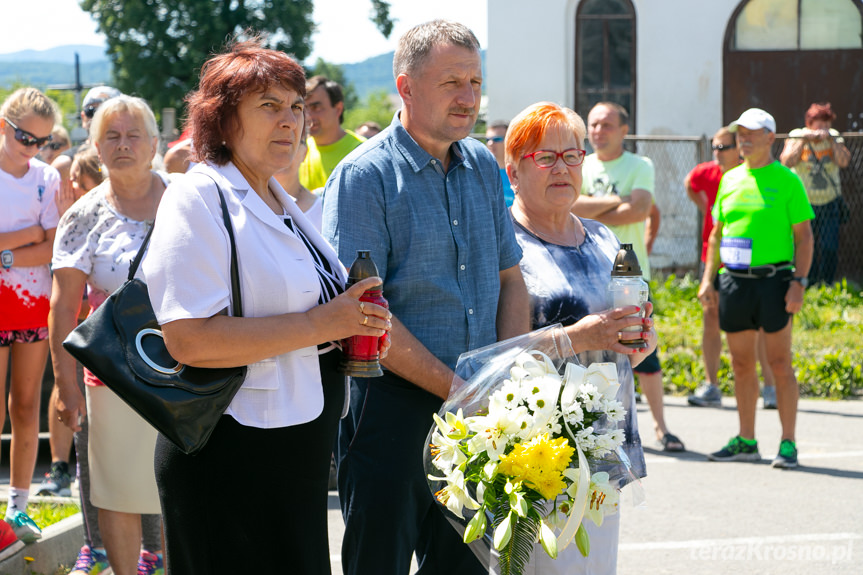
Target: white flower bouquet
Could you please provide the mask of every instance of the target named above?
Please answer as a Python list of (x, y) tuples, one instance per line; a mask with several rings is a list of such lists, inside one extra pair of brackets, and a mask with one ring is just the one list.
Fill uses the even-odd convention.
[(483, 563), (493, 563), (491, 548), (495, 549), (501, 575), (521, 574), (538, 540), (552, 559), (573, 540), (584, 557), (589, 553), (589, 539), (582, 522), (588, 518), (600, 526), (605, 516), (618, 512), (619, 487), (633, 479), (623, 449), (625, 408), (617, 398), (619, 386), (617, 368), (614, 363), (595, 363), (586, 367), (579, 365), (563, 327), (555, 325), (460, 356), (456, 372), (456, 381), (439, 414), (433, 414), (434, 422), (428, 437), (425, 461), (430, 487), (437, 501), (448, 510), (447, 517)]

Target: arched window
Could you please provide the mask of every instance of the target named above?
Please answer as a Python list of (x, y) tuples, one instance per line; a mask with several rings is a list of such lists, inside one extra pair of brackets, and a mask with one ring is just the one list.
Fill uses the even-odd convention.
[(635, 131), (635, 81), (636, 75), (635, 60), (635, 10), (630, 0), (583, 0), (579, 5), (576, 16), (576, 111), (585, 117), (594, 104), (601, 101), (612, 101), (624, 106), (630, 113), (631, 133)]
[(752, 0), (744, 6), (735, 23), (732, 50), (803, 50), (858, 49), (863, 48), (863, 25), (858, 8), (852, 0)]
[(859, 73), (863, 59), (863, 0), (742, 0), (731, 17), (726, 28), (723, 63), (723, 119), (727, 124), (748, 107), (760, 107), (771, 113), (776, 119), (778, 132), (783, 133), (803, 125), (804, 112), (812, 102), (830, 101), (838, 116), (833, 127), (842, 131), (858, 129), (857, 119), (863, 116), (863, 74)]

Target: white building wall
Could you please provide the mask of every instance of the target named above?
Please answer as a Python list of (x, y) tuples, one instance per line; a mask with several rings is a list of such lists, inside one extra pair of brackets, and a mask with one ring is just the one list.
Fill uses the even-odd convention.
[[(488, 119), (508, 121), (528, 105), (540, 101), (551, 101), (571, 107), (573, 100), (574, 39), (574, 9), (577, 0), (542, 0), (532, 3), (516, 0), (488, 0), (488, 17), (489, 31), (486, 57), (487, 93), (489, 97)], [(568, 20), (573, 22), (570, 26), (565, 25)]]
[[(729, 19), (740, 0), (634, 0), (636, 15), (636, 91), (638, 134), (712, 135), (722, 123), (722, 60), (724, 36)], [(579, 0), (545, 0), (528, 6), (521, 0), (488, 0), (489, 35), (487, 57), (487, 93), (489, 97), (488, 120), (508, 120), (529, 104), (542, 100), (550, 100), (572, 107), (574, 103), (575, 63), (575, 15)], [(576, 110), (585, 117), (588, 110)]]

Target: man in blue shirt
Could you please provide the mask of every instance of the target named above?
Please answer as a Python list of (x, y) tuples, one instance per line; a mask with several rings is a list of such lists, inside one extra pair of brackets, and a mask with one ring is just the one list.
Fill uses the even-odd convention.
[(369, 249), (384, 283), (384, 294), (393, 313), (392, 347), (384, 364), (387, 371), (382, 378), (352, 380), (350, 415), (341, 423), (338, 478), (341, 506), (346, 525), (341, 559), (346, 574), (408, 575), (414, 551), (422, 574), (488, 573), (437, 508), (427, 485), (421, 456), (432, 418), (448, 395), (458, 354), (529, 331), (528, 295), (518, 265), (521, 255), (505, 207), (497, 163), (483, 144), (468, 138), (479, 111), (482, 77), (478, 40), (468, 28), (452, 22), (437, 20), (413, 28), (400, 39), (392, 67), (403, 106), (387, 129), (349, 154), (329, 177), (324, 196), (324, 235), (333, 244), (343, 262), (352, 262), (358, 249)]

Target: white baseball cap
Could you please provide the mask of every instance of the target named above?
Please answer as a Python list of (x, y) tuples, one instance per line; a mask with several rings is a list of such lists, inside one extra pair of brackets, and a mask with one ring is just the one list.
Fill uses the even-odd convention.
[(776, 124), (773, 116), (761, 109), (757, 108), (750, 108), (741, 114), (739, 118), (728, 126), (728, 130), (733, 133), (737, 131), (738, 127), (741, 126), (750, 130), (766, 129), (773, 133), (776, 133)]
[(103, 85), (104, 86), (98, 86), (93, 88), (88, 91), (82, 103), (82, 108), (85, 108), (90, 105), (96, 104), (100, 104), (106, 100), (121, 95), (121, 92), (115, 88)]

